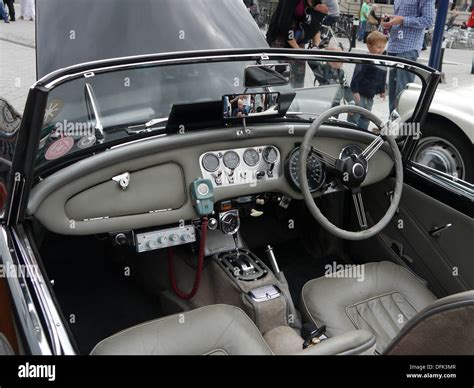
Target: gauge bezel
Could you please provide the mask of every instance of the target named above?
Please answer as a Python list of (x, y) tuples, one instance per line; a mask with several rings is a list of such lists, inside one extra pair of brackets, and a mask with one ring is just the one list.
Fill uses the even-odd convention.
[[(243, 152), (243, 156), (242, 157), (245, 164), (250, 167), (254, 167), (257, 166), (260, 161), (260, 155), (258, 151), (256, 149), (252, 148), (248, 148)], [(256, 154), (257, 156), (257, 161), (253, 164), (248, 163), (246, 159), (246, 155), (248, 152), (252, 152)]]
[[(201, 163), (202, 167), (207, 171), (210, 172), (214, 172), (218, 170), (220, 165), (220, 161), (218, 157), (218, 156), (213, 153), (206, 153), (202, 158)], [(211, 157), (211, 156), (215, 157), (217, 160), (217, 167), (213, 170), (209, 170), (211, 169), (206, 168), (205, 164), (205, 160), (207, 157)]]
[[(225, 167), (231, 170), (234, 170), (240, 165), (241, 161), (239, 154), (236, 151), (232, 150), (228, 150), (230, 151), (226, 151), (222, 156), (222, 160)], [(235, 154), (237, 158), (237, 165), (234, 167), (229, 167), (226, 162), (225, 157), (229, 154)]]
[(339, 159), (343, 160), (342, 159), (342, 156), (347, 149), (352, 148), (354, 147), (359, 149), (361, 154), (363, 151), (363, 150), (359, 145), (355, 144), (348, 144), (342, 149), (339, 155)]
[[(291, 172), (290, 165), (292, 160), (296, 154), (300, 152), (300, 147), (295, 147), (291, 152), (285, 162), (285, 175), (291, 187), (296, 191), (301, 192), (301, 188), (300, 187), (295, 180)], [(321, 166), (322, 174), (321, 181), (316, 188), (310, 189), (310, 193), (314, 193), (321, 189), (325, 182), (326, 178), (326, 165), (322, 162), (317, 159)], [(313, 154), (317, 154), (315, 150), (311, 150), (311, 152), (308, 157), (308, 158)]]
[[(219, 223), (221, 232), (228, 235), (232, 235), (236, 233), (240, 228), (240, 218), (238, 212), (238, 211), (233, 210), (228, 212), (227, 212), (220, 215), (220, 221)], [(236, 227), (233, 229), (227, 232), (223, 230), (223, 221), (229, 217), (234, 217), (237, 223)]]
[[(278, 160), (279, 153), (278, 149), (274, 146), (268, 146), (264, 148), (262, 152), (262, 157), (265, 162), (269, 164), (273, 164), (277, 162)], [(276, 158), (274, 162), (269, 161), (266, 156), (265, 151), (267, 150), (270, 149), (275, 150), (276, 154)]]

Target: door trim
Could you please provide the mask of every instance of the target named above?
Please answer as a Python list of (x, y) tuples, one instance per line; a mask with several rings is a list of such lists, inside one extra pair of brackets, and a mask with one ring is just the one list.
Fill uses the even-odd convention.
[(463, 213), (474, 219), (474, 185), (424, 165), (412, 161), (408, 161), (405, 167), (405, 183), (419, 190), (445, 204)]

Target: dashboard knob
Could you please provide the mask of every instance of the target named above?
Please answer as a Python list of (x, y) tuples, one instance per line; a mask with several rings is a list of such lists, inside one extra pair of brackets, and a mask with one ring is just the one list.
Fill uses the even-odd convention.
[(167, 239), (167, 237), (165, 236), (159, 236), (157, 240), (159, 244), (163, 244), (166, 243)]
[(120, 233), (115, 236), (115, 242), (117, 245), (122, 246), (126, 245), (128, 241), (126, 235), (124, 233)]
[(153, 240), (149, 240), (146, 245), (147, 245), (148, 250), (149, 249), (156, 249), (158, 248), (158, 244), (157, 242)]
[(209, 230), (213, 230), (217, 229), (218, 223), (218, 221), (214, 218), (210, 218), (208, 222), (208, 228)]
[(257, 171), (256, 174), (256, 178), (260, 180), (261, 179), (265, 176), (265, 171)]
[(174, 242), (178, 241), (179, 238), (178, 235), (174, 234), (171, 234), (173, 235), (169, 235), (171, 236), (169, 237), (172, 242)]
[(190, 240), (190, 235), (188, 234), (182, 234), (180, 238), (182, 240), (180, 241), (186, 242)]

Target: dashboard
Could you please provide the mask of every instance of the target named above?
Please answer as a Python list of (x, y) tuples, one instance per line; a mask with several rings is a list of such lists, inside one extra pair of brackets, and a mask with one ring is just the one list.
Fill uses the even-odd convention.
[[(252, 127), (247, 135), (229, 128), (188, 133), (184, 135), (158, 136), (138, 142), (117, 146), (62, 169), (38, 182), (32, 189), (28, 203), (28, 214), (37, 218), (45, 228), (56, 233), (70, 235), (83, 235), (149, 228), (189, 221), (198, 217), (192, 202), (190, 187), (192, 182), (200, 178), (210, 179), (213, 184), (215, 202), (238, 197), (262, 193), (277, 193), (291, 199), (301, 200), (303, 196), (299, 190), (299, 146), (308, 127), (306, 124), (290, 125), (266, 125)], [(313, 142), (314, 147), (335, 157), (347, 152), (347, 147), (365, 148), (374, 138), (374, 134), (339, 127), (323, 126)], [(389, 148), (384, 146), (369, 162), (368, 174), (362, 185), (369, 185), (382, 180), (389, 176), (393, 166)], [(311, 190), (316, 197), (327, 191), (327, 178), (329, 171), (313, 152), (308, 159), (308, 174)]]

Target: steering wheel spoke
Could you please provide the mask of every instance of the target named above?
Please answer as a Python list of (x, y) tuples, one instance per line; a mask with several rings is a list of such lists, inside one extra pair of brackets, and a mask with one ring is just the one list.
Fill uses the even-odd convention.
[(336, 166), (338, 159), (329, 154), (319, 150), (313, 147), (314, 154), (317, 159), (324, 163), (328, 166), (334, 168), (336, 168)]
[(366, 148), (362, 153), (361, 155), (363, 155), (366, 160), (369, 161), (370, 159), (378, 150), (384, 143), (385, 141), (383, 137), (379, 136), (373, 140)]
[(368, 226), (366, 216), (362, 195), (360, 188), (357, 189), (359, 190), (353, 190), (352, 193), (353, 200), (358, 220), (360, 228), (363, 230), (367, 229)]

